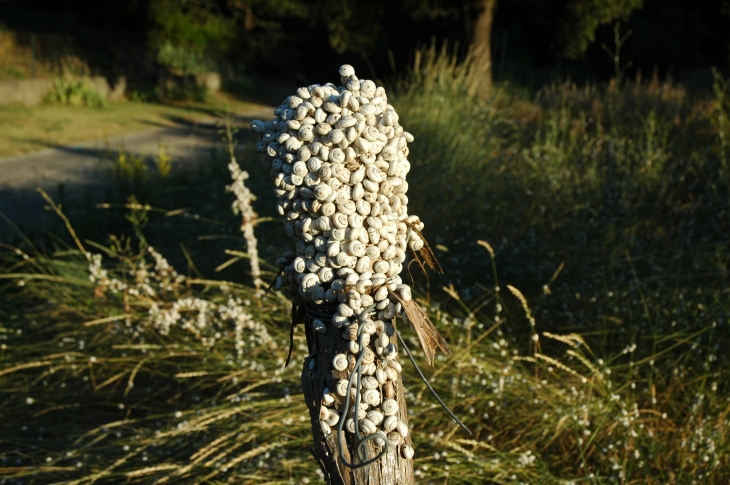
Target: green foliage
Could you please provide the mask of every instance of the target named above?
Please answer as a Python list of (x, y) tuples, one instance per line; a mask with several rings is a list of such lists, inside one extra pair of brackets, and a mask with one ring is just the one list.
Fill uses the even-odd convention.
[(588, 47), (595, 39), (595, 32), (599, 26), (625, 19), (629, 16), (631, 12), (642, 7), (644, 0), (571, 0), (567, 3), (565, 14), (560, 21), (558, 29), (558, 39), (556, 43), (556, 50), (562, 55), (570, 59), (577, 59), (582, 57)]
[(204, 50), (192, 49), (188, 46), (175, 46), (170, 41), (166, 41), (163, 45), (159, 47), (157, 54), (157, 60), (162, 64), (178, 71), (184, 74), (194, 74), (213, 71), (215, 68), (215, 64), (213, 60), (205, 55)]
[(210, 1), (196, 2), (184, 0), (156, 0), (151, 3), (150, 9), (153, 26), (149, 41), (157, 53), (157, 60), (162, 64), (184, 75), (206, 72), (214, 69), (216, 57), (228, 49), (235, 36), (235, 21), (224, 16), (217, 7), (216, 2)]
[(139, 184), (145, 181), (148, 177), (147, 168), (147, 164), (144, 158), (138, 155), (121, 151), (113, 159), (113, 173), (116, 178), (127, 183)]
[(45, 98), (46, 102), (79, 107), (83, 106), (88, 107), (103, 107), (107, 106), (107, 100), (95, 89), (90, 85), (87, 79), (81, 79), (64, 76), (55, 78), (51, 89)]
[(173, 158), (166, 152), (164, 144), (160, 144), (157, 156), (154, 159), (157, 170), (158, 175), (163, 178), (168, 177), (173, 167)]

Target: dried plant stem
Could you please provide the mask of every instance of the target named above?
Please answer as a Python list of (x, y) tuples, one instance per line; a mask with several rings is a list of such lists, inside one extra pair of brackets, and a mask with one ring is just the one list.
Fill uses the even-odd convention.
[(254, 286), (258, 292), (263, 284), (261, 275), (257, 244), (257, 240), (254, 233), (254, 228), (258, 220), (258, 216), (251, 206), (255, 197), (243, 182), (249, 177), (248, 172), (242, 170), (237, 161), (234, 153), (235, 145), (234, 135), (235, 131), (231, 123), (231, 118), (228, 114), (225, 118), (225, 136), (230, 162), (228, 166), (233, 183), (226, 187), (227, 191), (232, 192), (236, 198), (232, 205), (234, 213), (242, 215), (242, 222), (240, 228), (247, 246), (247, 252), (249, 259)]

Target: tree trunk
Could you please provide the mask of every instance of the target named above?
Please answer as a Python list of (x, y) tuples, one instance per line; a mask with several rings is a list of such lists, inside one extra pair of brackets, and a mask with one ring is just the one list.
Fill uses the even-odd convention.
[(491, 36), (494, 15), (497, 4), (497, 0), (475, 0), (470, 6), (468, 14), (469, 29), (471, 32), (471, 43), (474, 55), (475, 66), (478, 70), (478, 74), (483, 80), (478, 86), (475, 94), (481, 97), (486, 97), (490, 93), (492, 82)]
[[(334, 391), (338, 380), (348, 378), (349, 371), (337, 371), (332, 368), (331, 363), (336, 353), (344, 353), (346, 341), (341, 337), (342, 330), (328, 324), (326, 333), (318, 333), (314, 331), (311, 318), (306, 316), (304, 325), (309, 352), (309, 356), (305, 358), (301, 378), (303, 392), (310, 414), (314, 446), (311, 451), (325, 475), (325, 480), (328, 485), (415, 485), (412, 460), (403, 458), (401, 451), (403, 445), (411, 445), (411, 433), (397, 446), (389, 446), (388, 451), (377, 461), (365, 467), (353, 469), (346, 466), (340, 458), (338, 443), (342, 438), (345, 459), (351, 463), (359, 462), (357, 458), (355, 436), (344, 429), (340, 437), (335, 425), (329, 434), (324, 434), (320, 422), (319, 414), (325, 386)], [(399, 404), (397, 417), (407, 424), (408, 416), (401, 377), (395, 382), (384, 385), (395, 384), (390, 390)], [(369, 459), (374, 458), (381, 450), (371, 439), (366, 445)], [(335, 407), (339, 411), (343, 410), (344, 398), (336, 395)], [(393, 344), (396, 339), (395, 335), (390, 337)], [(389, 391), (381, 388), (383, 395)], [(347, 419), (342, 414), (339, 419)]]

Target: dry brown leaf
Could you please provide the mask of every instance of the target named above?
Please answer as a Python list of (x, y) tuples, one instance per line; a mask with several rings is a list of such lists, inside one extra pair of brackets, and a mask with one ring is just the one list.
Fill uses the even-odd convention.
[(448, 356), (452, 354), (443, 338), (430, 320), (428, 316), (414, 300), (403, 301), (396, 293), (390, 291), (390, 294), (396, 297), (402, 305), (405, 311), (408, 321), (411, 325), (418, 336), (427, 361), (432, 367), (437, 347)]

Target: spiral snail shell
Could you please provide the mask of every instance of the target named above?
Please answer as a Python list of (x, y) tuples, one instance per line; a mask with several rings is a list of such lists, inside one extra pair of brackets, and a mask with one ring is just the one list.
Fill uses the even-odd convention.
[(367, 418), (371, 421), (372, 421), (375, 426), (378, 426), (383, 422), (384, 418), (383, 414), (380, 411), (376, 410), (372, 410), (367, 412)]
[(383, 414), (387, 416), (395, 415), (398, 411), (399, 406), (396, 400), (389, 398), (383, 401), (381, 406)]
[(345, 371), (348, 367), (348, 362), (346, 354), (337, 354), (333, 359), (332, 364), (333, 368), (339, 371)]
[(336, 391), (337, 395), (343, 397), (347, 396), (348, 383), (348, 379), (339, 379), (336, 386)]
[(377, 427), (376, 426), (370, 419), (366, 418), (361, 420), (360, 419), (359, 425), (361, 432), (362, 432), (367, 435), (373, 434), (377, 431)]
[(396, 430), (398, 419), (397, 417), (393, 415), (389, 415), (384, 418), (383, 425), (383, 429), (388, 433), (394, 431), (392, 430)]

